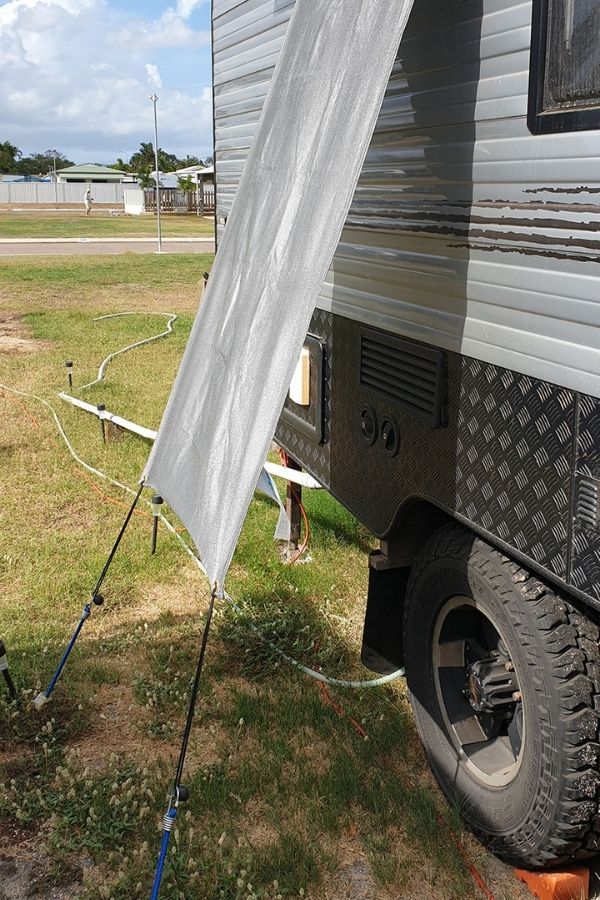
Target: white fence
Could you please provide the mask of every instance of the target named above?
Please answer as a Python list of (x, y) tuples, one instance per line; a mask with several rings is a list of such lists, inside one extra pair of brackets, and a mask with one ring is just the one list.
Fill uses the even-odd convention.
[(84, 194), (89, 186), (96, 203), (122, 205), (124, 201), (124, 191), (132, 186), (132, 184), (112, 183), (89, 184), (85, 183), (47, 183), (35, 182), (29, 183), (0, 181), (0, 203), (8, 203), (16, 205), (25, 204), (83, 204)]

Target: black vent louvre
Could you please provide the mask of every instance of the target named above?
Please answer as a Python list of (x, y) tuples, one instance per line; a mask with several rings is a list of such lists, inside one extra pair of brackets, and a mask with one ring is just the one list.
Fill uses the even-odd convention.
[(576, 510), (576, 520), (581, 527), (594, 530), (600, 530), (600, 512), (599, 505), (600, 483), (594, 479), (580, 476), (578, 483)]
[(437, 428), (442, 420), (444, 356), (442, 351), (417, 344), (391, 335), (374, 332), (362, 332), (361, 340), (360, 385), (366, 389), (392, 400), (396, 405)]

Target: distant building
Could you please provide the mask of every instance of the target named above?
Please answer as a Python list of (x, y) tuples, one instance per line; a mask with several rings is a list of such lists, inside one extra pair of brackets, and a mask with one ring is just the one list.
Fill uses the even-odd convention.
[(38, 183), (46, 180), (41, 177), (36, 175), (26, 175), (4, 174), (0, 174), (0, 181), (8, 182), (13, 183)]
[(87, 164), (83, 165), (77, 165), (59, 169), (57, 172), (57, 179), (59, 183), (90, 183), (94, 184), (107, 183), (121, 183), (128, 174), (123, 171), (108, 167), (92, 164)]

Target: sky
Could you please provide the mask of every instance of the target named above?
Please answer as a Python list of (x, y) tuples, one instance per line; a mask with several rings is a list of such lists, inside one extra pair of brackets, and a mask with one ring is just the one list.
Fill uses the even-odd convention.
[(203, 158), (212, 153), (210, 21), (210, 0), (66, 0), (0, 0), (0, 142), (8, 140), (26, 154), (56, 148), (77, 163), (114, 162), (118, 156), (127, 159), (143, 141), (153, 142), (153, 110), (149, 97), (154, 91), (158, 96), (159, 146), (180, 157), (191, 155)]

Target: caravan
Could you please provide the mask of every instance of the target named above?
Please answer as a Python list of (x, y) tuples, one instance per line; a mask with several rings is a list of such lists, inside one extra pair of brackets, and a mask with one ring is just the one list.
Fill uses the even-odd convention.
[[(600, 594), (600, 6), (596, 0), (415, 0), (344, 231), (312, 319), (305, 346), (310, 358), (309, 396), (286, 401), (276, 435), (278, 443), (380, 538), (380, 549), (372, 555), (362, 660), (382, 674), (405, 664), (417, 726), (438, 782), (482, 841), (508, 861), (537, 867), (594, 854), (600, 849), (600, 657), (598, 619)], [(218, 234), (223, 233), (294, 3), (290, 0), (213, 0), (215, 147)]]

